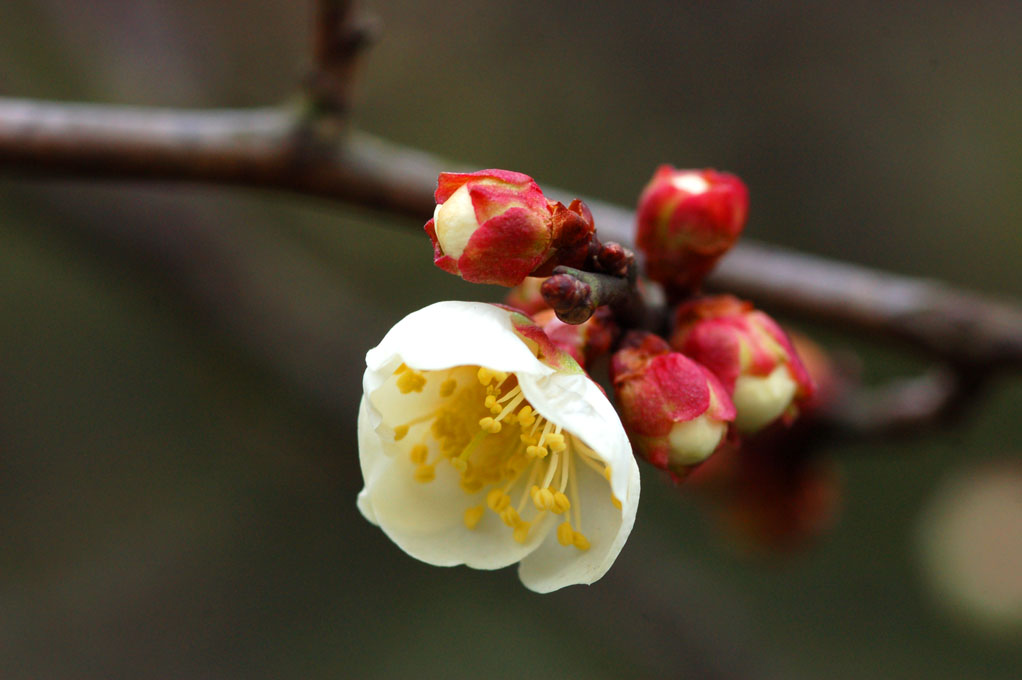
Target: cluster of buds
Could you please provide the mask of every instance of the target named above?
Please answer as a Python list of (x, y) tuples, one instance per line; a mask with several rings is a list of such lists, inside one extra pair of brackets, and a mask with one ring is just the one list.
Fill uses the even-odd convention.
[[(681, 171), (663, 165), (643, 192), (638, 208), (637, 243), (645, 255), (646, 278), (662, 285), (674, 310), (671, 333), (652, 333), (669, 315), (652, 310), (632, 252), (617, 244), (599, 242), (592, 213), (581, 200), (565, 204), (548, 200), (531, 176), (502, 170), (440, 174), (433, 217), (426, 224), (437, 266), (468, 281), (513, 287), (505, 306), (455, 302), (439, 303), (405, 317), (368, 356), (359, 421), (360, 460), (366, 485), (359, 497), (359, 510), (410, 555), (437, 566), (460, 564), (487, 569), (518, 563), (522, 583), (539, 592), (596, 580), (610, 567), (631, 529), (640, 493), (636, 455), (680, 481), (695, 477), (738, 490), (739, 501), (729, 506), (734, 521), (777, 535), (787, 526), (808, 526), (823, 495), (810, 474), (791, 474), (784, 434), (799, 410), (813, 404), (813, 382), (787, 336), (774, 321), (747, 303), (728, 297), (694, 298), (707, 273), (735, 242), (746, 223), (747, 191), (738, 178), (711, 170)], [(602, 387), (587, 374), (607, 364), (616, 410)]]

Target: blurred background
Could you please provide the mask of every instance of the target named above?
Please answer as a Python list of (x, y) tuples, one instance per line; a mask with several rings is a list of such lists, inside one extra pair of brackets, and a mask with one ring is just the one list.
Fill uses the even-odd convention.
[[(440, 298), (498, 299), (502, 291), (465, 284), (433, 267), (422, 224), (312, 199), (220, 188), (32, 181), (6, 175), (0, 181), (0, 672), (3, 678), (514, 677), (863, 678), (1016, 678), (1022, 665), (1022, 424), (1022, 380), (1002, 378), (969, 420), (947, 429), (881, 444), (831, 446), (841, 485), (840, 510), (826, 533), (795, 552), (751, 549), (694, 501), (647, 468), (636, 530), (605, 580), (542, 597), (524, 590), (512, 569), (491, 573), (428, 567), (407, 557), (358, 514), (353, 498), (361, 486), (354, 428), (364, 354), (402, 315)], [(742, 176), (751, 190), (750, 237), (871, 266), (934, 278), (1010, 299), (1022, 299), (1019, 181), (1022, 173), (1022, 5), (1016, 2), (843, 3), (775, 2), (485, 3), (378, 1), (362, 4), (383, 23), (382, 39), (367, 56), (357, 87), (355, 121), (362, 129), (475, 166), (520, 169), (541, 182), (629, 205), (659, 163), (730, 170)], [(9, 0), (0, 4), (0, 95), (179, 107), (236, 107), (288, 101), (308, 67), (309, 3), (280, 0), (93, 0)], [(869, 381), (911, 374), (924, 365), (909, 353), (802, 322), (796, 324), (834, 351), (859, 351)]]

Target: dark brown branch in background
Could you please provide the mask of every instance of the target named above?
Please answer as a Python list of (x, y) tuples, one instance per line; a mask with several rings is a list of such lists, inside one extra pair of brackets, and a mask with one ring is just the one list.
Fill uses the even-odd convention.
[[(421, 220), (433, 211), (436, 175), (455, 166), (430, 155), (388, 143), (367, 134), (349, 131), (342, 136), (310, 134), (308, 112), (278, 108), (206, 111), (165, 110), (82, 104), (51, 103), (0, 98), (0, 172), (94, 180), (99, 179), (174, 181), (274, 189), (338, 200)], [(955, 385), (923, 413), (916, 407), (918, 392), (889, 389), (886, 410), (854, 408), (834, 414), (842, 429), (869, 434), (932, 423), (947, 412), (947, 404), (962, 403), (956, 387), (969, 384), (970, 394), (994, 368), (1022, 368), (1022, 312), (1016, 307), (930, 281), (891, 274), (742, 240), (707, 281), (711, 288), (725, 290), (774, 309), (837, 325), (850, 330), (900, 339), (945, 364), (957, 378), (946, 385)], [(601, 238), (631, 245), (632, 219), (631, 211), (587, 198)], [(862, 404), (869, 400), (861, 398), (847, 402)], [(328, 13), (331, 26), (338, 16)]]
[(317, 114), (328, 114), (327, 120), (334, 121), (347, 114), (350, 108), (350, 94), (352, 82), (358, 65), (358, 58), (375, 36), (375, 24), (353, 11), (353, 3), (349, 0), (315, 0), (312, 33), (314, 67), (306, 82), (306, 91), (310, 105)]
[[(302, 121), (296, 112), (274, 108), (230, 111), (186, 111), (56, 103), (0, 98), (0, 171), (84, 179), (155, 180), (219, 184), (284, 190), (343, 201), (422, 220), (432, 213), (437, 172), (455, 165), (419, 151), (393, 145), (363, 133), (349, 133), (342, 141), (311, 154), (294, 142)], [(947, 362), (960, 365), (1022, 367), (1022, 312), (1017, 307), (935, 282), (891, 274), (743, 240), (725, 259), (708, 281), (713, 289), (727, 290), (778, 310), (839, 324), (845, 328), (899, 338)], [(628, 210), (589, 199), (601, 238), (631, 245), (632, 214)]]

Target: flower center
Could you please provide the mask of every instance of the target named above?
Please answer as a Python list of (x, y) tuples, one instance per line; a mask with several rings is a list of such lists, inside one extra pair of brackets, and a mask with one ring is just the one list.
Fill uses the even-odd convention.
[[(435, 479), (437, 465), (451, 465), (458, 474), (460, 488), (468, 495), (478, 495), (484, 502), (467, 508), (462, 518), (467, 529), (476, 529), (489, 511), (508, 527), (514, 540), (524, 544), (533, 528), (550, 513), (563, 518), (557, 528), (558, 543), (585, 551), (591, 544), (582, 531), (582, 512), (578, 484), (578, 465), (588, 465), (609, 483), (612, 471), (591, 449), (578, 439), (535, 411), (524, 395), (514, 375), (482, 367), (464, 366), (442, 371), (417, 371), (401, 364), (391, 378), (402, 395), (435, 391), (439, 406), (394, 428), (394, 440), (419, 439), (408, 449), (416, 482), (429, 483)], [(620, 501), (611, 494), (611, 502), (620, 510)]]

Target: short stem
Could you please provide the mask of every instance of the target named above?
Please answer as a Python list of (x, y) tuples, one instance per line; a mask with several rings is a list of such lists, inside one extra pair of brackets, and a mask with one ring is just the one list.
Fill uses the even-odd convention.
[(613, 310), (618, 321), (628, 327), (642, 326), (646, 316), (645, 305), (634, 284), (634, 276), (622, 277), (583, 271), (573, 268), (561, 266), (554, 269), (553, 275), (542, 284), (541, 292), (545, 300), (554, 310), (560, 320), (566, 323), (577, 325), (586, 322), (599, 306), (606, 305)]

